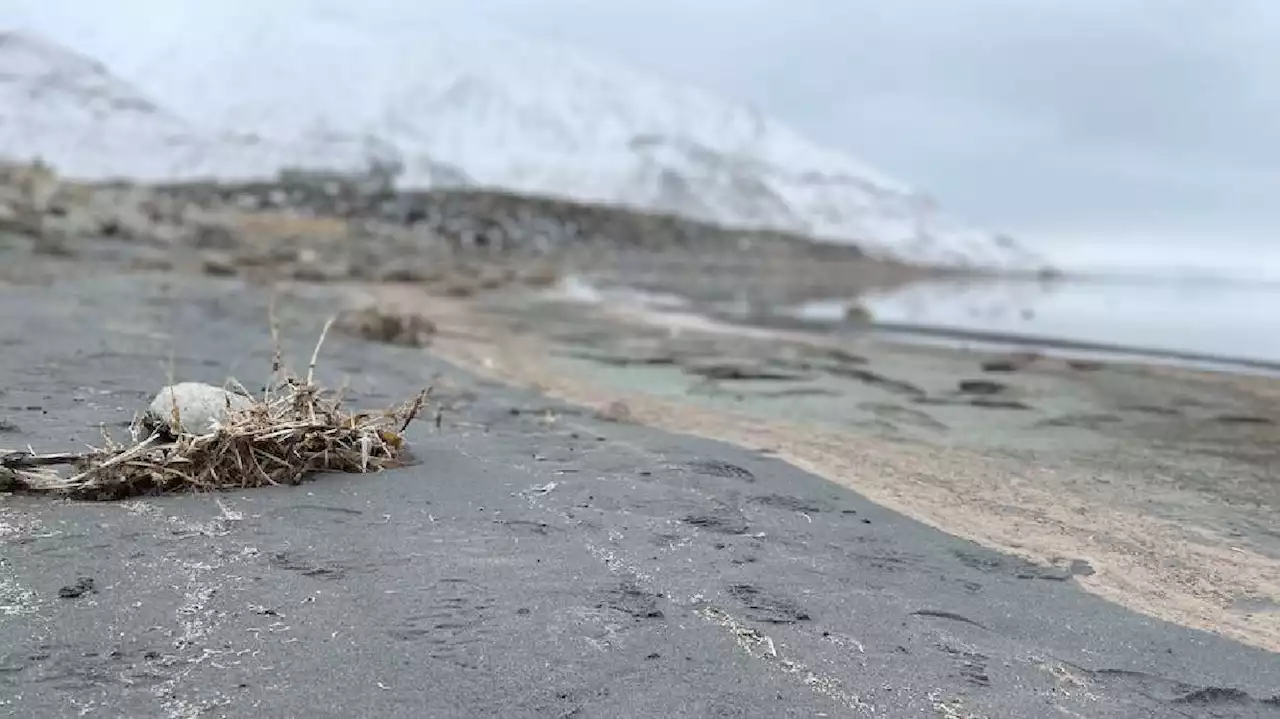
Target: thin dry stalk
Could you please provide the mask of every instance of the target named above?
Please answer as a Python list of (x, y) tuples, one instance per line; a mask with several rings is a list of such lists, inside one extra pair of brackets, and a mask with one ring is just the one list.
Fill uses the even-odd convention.
[(313, 385), (314, 381), (314, 373), (317, 365), (319, 353), (331, 327), (336, 319), (336, 316), (328, 319), (323, 327), (320, 336), (314, 349), (308, 367), (308, 372), (306, 378), (306, 385)]

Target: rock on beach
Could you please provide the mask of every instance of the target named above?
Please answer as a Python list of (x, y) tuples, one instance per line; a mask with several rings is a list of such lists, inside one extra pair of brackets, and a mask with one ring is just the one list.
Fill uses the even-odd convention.
[(145, 419), (150, 426), (162, 427), (175, 434), (181, 433), (199, 435), (213, 431), (216, 426), (225, 422), (230, 413), (244, 410), (252, 406), (254, 402), (249, 397), (212, 385), (196, 382), (185, 382), (164, 387), (154, 398), (145, 414)]

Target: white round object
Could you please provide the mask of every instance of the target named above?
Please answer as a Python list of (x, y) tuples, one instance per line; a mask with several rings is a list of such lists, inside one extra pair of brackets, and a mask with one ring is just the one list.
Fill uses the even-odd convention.
[(230, 413), (243, 410), (252, 406), (253, 402), (249, 397), (208, 384), (196, 382), (183, 382), (163, 388), (152, 401), (146, 413), (147, 419), (153, 424), (164, 427), (174, 434), (189, 434), (200, 435), (209, 433), (225, 422)]

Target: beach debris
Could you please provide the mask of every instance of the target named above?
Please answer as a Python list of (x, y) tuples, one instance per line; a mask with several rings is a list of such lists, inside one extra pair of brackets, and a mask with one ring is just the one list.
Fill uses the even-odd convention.
[(523, 493), (527, 496), (544, 496), (555, 490), (559, 486), (558, 483), (553, 481), (542, 485), (536, 485), (529, 488)]
[(825, 368), (828, 373), (838, 377), (844, 377), (854, 379), (866, 384), (895, 394), (920, 398), (926, 397), (927, 393), (924, 389), (905, 381), (886, 376), (865, 368), (836, 365)]
[(95, 580), (91, 577), (83, 576), (78, 578), (74, 583), (61, 587), (58, 592), (59, 597), (65, 599), (74, 599), (90, 593), (96, 593)]
[(395, 345), (411, 347), (426, 347), (437, 333), (437, 326), (432, 320), (417, 312), (397, 310), (377, 305), (370, 305), (361, 308), (345, 310), (339, 314), (334, 327), (345, 333), (372, 341)]
[(970, 406), (987, 409), (1022, 410), (1029, 410), (1033, 408), (1024, 402), (1014, 399), (1010, 399), (986, 396), (977, 396), (971, 398), (968, 403)]
[(1025, 369), (1043, 358), (1039, 352), (1014, 352), (1001, 357), (990, 359), (981, 363), (981, 371), (992, 373), (1001, 373), (1016, 372)]
[(999, 394), (1008, 390), (1008, 386), (1002, 383), (990, 380), (980, 379), (962, 379), (957, 384), (958, 391), (963, 394), (976, 395), (990, 395)]
[(201, 259), (201, 270), (207, 275), (220, 277), (233, 276), (239, 271), (235, 259), (226, 253), (219, 251), (209, 251), (204, 253)]
[(804, 374), (772, 367), (766, 363), (747, 359), (715, 359), (711, 360), (695, 360), (685, 365), (684, 369), (686, 373), (712, 380), (759, 380), (792, 381), (802, 380), (808, 378)]
[[(429, 386), (403, 405), (379, 411), (348, 411), (340, 391), (325, 390), (313, 381), (318, 353), (333, 319), (321, 334), (305, 377), (298, 377), (284, 368), (277, 349), (272, 380), (259, 397), (239, 386), (223, 389), (197, 383), (172, 384), (162, 390), (133, 426), (133, 442), (123, 445), (104, 433), (104, 446), (80, 453), (37, 454), (33, 451), (0, 451), (0, 490), (22, 491), (89, 500), (111, 500), (170, 492), (207, 491), (297, 484), (316, 472), (366, 473), (407, 464), (410, 459), (403, 432), (424, 408), (430, 393)], [(70, 466), (74, 474), (65, 476), (54, 468), (61, 465)]]
[(620, 423), (635, 423), (636, 420), (629, 405), (625, 402), (620, 400), (615, 400), (597, 411), (596, 414), (597, 418), (607, 422)]
[(835, 346), (813, 346), (805, 349), (810, 353), (820, 358), (825, 359), (833, 360), (840, 363), (847, 364), (865, 365), (870, 361), (864, 356), (853, 352), (845, 347)]

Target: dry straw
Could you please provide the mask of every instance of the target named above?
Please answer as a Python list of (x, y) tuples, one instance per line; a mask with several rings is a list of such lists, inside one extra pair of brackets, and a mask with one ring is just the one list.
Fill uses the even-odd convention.
[[(79, 454), (46, 454), (0, 451), (0, 489), (35, 492), (88, 500), (108, 500), (170, 492), (239, 489), (297, 483), (315, 472), (369, 472), (404, 465), (410, 460), (403, 432), (422, 410), (430, 393), (429, 387), (403, 405), (376, 412), (351, 412), (344, 407), (342, 392), (323, 389), (313, 382), (318, 354), (333, 320), (325, 324), (304, 379), (284, 369), (274, 321), (271, 330), (277, 341), (271, 382), (258, 398), (233, 381), (228, 389), (252, 397), (250, 405), (236, 410), (228, 405), (225, 420), (204, 435), (169, 429), (182, 426), (179, 421), (165, 422), (143, 416), (134, 422), (132, 443), (124, 446), (104, 434), (104, 446)], [(76, 472), (67, 478), (52, 467), (67, 464)]]

